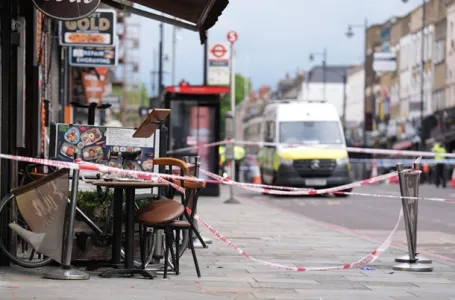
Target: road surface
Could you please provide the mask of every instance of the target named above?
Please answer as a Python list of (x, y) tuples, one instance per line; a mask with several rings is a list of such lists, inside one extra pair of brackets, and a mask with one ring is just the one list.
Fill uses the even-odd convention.
[[(251, 193), (250, 196), (278, 208), (288, 210), (305, 216), (315, 220), (337, 226), (356, 234), (366, 236), (378, 241), (384, 240), (397, 221), (401, 205), (401, 199), (375, 198), (363, 196), (351, 196), (347, 198), (337, 198), (332, 196), (324, 197), (281, 197)], [(419, 210), (418, 237), (418, 251), (437, 258), (455, 262), (455, 204), (429, 201), (420, 201)], [(455, 189), (448, 188), (444, 189), (431, 186), (422, 185), (419, 193), (424, 197), (434, 197), (450, 199), (455, 199)], [(397, 184), (362, 187), (353, 191), (363, 193), (389, 195), (399, 195), (399, 188)], [(394, 241), (395, 245), (402, 246), (406, 243), (406, 237), (403, 223), (402, 223)]]

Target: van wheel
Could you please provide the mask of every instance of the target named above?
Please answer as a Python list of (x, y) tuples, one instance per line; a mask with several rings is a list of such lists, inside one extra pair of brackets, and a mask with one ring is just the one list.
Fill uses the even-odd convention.
[[(335, 193), (335, 196), (339, 198), (346, 198), (350, 196), (349, 194), (339, 193)], [(346, 189), (348, 190), (344, 190), (341, 192), (351, 193), (352, 191), (352, 189)]]

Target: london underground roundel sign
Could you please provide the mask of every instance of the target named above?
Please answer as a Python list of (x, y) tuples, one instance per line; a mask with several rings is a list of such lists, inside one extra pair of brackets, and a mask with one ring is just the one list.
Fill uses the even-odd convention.
[(100, 4), (100, 0), (32, 0), (37, 9), (46, 15), (53, 18), (60, 20), (68, 21), (80, 19), (89, 15), (93, 13), (97, 9)]

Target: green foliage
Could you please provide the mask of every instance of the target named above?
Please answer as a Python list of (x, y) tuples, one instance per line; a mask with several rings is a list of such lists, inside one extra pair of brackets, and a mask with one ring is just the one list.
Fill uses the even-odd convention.
[(78, 208), (82, 210), (88, 216), (93, 219), (101, 219), (106, 217), (109, 206), (112, 202), (114, 198), (114, 194), (112, 190), (110, 190), (105, 198), (105, 194), (104, 190), (100, 195), (97, 191), (78, 191), (77, 196), (77, 204)]
[[(146, 84), (142, 84), (140, 88), (137, 91), (133, 92), (129, 92), (128, 95), (127, 104), (132, 104), (141, 105), (145, 104), (145, 106), (147, 106), (149, 102), (149, 96), (148, 91), (145, 85)], [(113, 95), (117, 95), (118, 96), (123, 97), (123, 87), (115, 86), (114, 85), (112, 92)]]
[[(245, 77), (240, 74), (236, 74), (235, 79), (235, 88), (236, 92), (235, 95), (235, 99), (236, 105), (240, 103), (247, 98), (248, 94), (252, 89), (252, 83), (249, 79)], [(225, 137), (225, 121), (224, 119), (227, 112), (231, 111), (231, 97), (230, 93), (224, 96), (221, 103), (221, 117), (220, 122), (221, 138), (224, 139)]]

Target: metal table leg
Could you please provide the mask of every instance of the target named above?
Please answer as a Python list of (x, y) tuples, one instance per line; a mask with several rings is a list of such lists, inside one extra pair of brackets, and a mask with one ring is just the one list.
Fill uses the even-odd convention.
[[(111, 262), (105, 263), (95, 264), (88, 267), (87, 268), (88, 271), (93, 271), (102, 268), (111, 268), (118, 269), (123, 267), (121, 263), (121, 246), (122, 248), (121, 240), (122, 234), (123, 194), (123, 189), (114, 188), (113, 217), (112, 245), (112, 255)], [(106, 274), (109, 274), (109, 271), (100, 274), (101, 277), (106, 277)]]
[(140, 275), (147, 278), (153, 279), (155, 275), (145, 270), (139, 269), (135, 269), (134, 264), (134, 237), (135, 215), (135, 188), (126, 188), (126, 200), (125, 207), (126, 205), (125, 244), (125, 253), (124, 268), (122, 269), (110, 270), (104, 273), (104, 277), (110, 277), (115, 275), (132, 276), (136, 274)]

